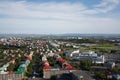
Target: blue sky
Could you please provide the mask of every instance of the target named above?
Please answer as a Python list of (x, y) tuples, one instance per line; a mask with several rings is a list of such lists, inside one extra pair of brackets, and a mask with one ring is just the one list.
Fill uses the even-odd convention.
[(19, 33), (38, 34), (54, 34), (73, 33), (85, 33), (89, 34), (95, 33), (102, 34), (120, 34), (120, 0), (0, 0), (0, 33)]

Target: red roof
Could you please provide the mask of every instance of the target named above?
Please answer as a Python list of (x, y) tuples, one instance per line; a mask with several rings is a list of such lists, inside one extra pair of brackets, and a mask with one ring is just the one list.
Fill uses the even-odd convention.
[(16, 59), (17, 58), (13, 58), (12, 61), (15, 61)]
[(44, 65), (49, 65), (49, 63), (48, 62), (44, 62)]
[(32, 60), (32, 58), (28, 56), (27, 55), (27, 60)]
[(50, 69), (52, 68), (48, 65), (46, 65), (42, 68), (45, 69)]
[(62, 58), (58, 58), (57, 60), (62, 63), (66, 62), (66, 60)]
[(75, 70), (75, 68), (69, 64), (67, 64), (69, 63), (65, 64), (65, 69), (70, 70)]
[(13, 73), (15, 72), (12, 71), (8, 72), (8, 74), (15, 74)]

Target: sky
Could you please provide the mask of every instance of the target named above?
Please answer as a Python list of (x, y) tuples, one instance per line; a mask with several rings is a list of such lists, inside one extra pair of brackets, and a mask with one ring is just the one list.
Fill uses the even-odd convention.
[(120, 34), (120, 0), (0, 0), (0, 33), (5, 33), (9, 34), (10, 33), (21, 34), (25, 33), (26, 34), (63, 34), (67, 33), (94, 34)]

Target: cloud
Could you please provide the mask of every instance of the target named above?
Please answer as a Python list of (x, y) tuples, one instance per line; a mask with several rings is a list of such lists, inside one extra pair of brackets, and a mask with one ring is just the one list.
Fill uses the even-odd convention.
[[(102, 33), (108, 33), (115, 32), (119, 33), (119, 22), (108, 17), (99, 17), (93, 16), (95, 14), (108, 13), (106, 12), (110, 11), (116, 7), (115, 5), (115, 7), (109, 4), (118, 5), (119, 0), (101, 0), (103, 1), (99, 4), (94, 6), (93, 9), (90, 9), (85, 5), (81, 3), (59, 2), (61, 3), (53, 2), (33, 3), (25, 1), (26, 0), (22, 1), (21, 0), (19, 1), (6, 1), (0, 2), (0, 17), (2, 16), (4, 17), (0, 18), (1, 32), (10, 32), (10, 31), (18, 33), (22, 32), (31, 33), (70, 33), (74, 32), (77, 33)], [(111, 9), (107, 9), (107, 6), (112, 6)], [(108, 30), (108, 31), (105, 30), (109, 29)], [(2, 28), (5, 27), (7, 28)], [(8, 28), (9, 30), (6, 29)], [(92, 13), (92, 16), (91, 15)]]
[(106, 13), (114, 9), (120, 4), (120, 0), (102, 0), (100, 4), (95, 5), (95, 10), (103, 13)]
[(62, 19), (67, 17), (68, 19), (71, 15), (72, 18), (72, 16), (76, 16), (79, 12), (85, 9), (85, 8), (86, 7), (81, 4), (77, 3), (73, 4), (69, 3), (65, 2), (67, 3), (54, 3), (56, 2), (42, 3), (39, 4), (35, 3), (28, 3), (25, 1), (20, 1), (18, 2), (6, 2), (0, 3), (0, 14), (11, 16), (16, 17), (24, 17), (39, 18), (56, 18), (61, 19), (62, 17)]
[(120, 2), (120, 0), (102, 0), (101, 3), (98, 4), (93, 7), (93, 9), (90, 9), (86, 6), (80, 3), (76, 3), (62, 2), (61, 3), (53, 2), (37, 3), (31, 3), (24, 0), (22, 1), (15, 1), (7, 2), (9, 1), (1, 2), (0, 5), (0, 13), (1, 15), (5, 15), (15, 17), (24, 17), (29, 18), (27, 17), (32, 18), (49, 18), (50, 20), (50, 18), (54, 19), (52, 18), (59, 19), (70, 19), (70, 17), (74, 17), (83, 16), (87, 14), (96, 14), (107, 13), (109, 11), (113, 10)]

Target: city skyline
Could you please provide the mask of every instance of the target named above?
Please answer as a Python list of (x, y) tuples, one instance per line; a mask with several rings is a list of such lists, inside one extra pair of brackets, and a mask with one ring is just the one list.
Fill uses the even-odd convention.
[(85, 0), (0, 0), (0, 33), (15, 33), (20, 34), (18, 33), (37, 34), (55, 34), (74, 33), (84, 33), (91, 34), (95, 33), (100, 34), (120, 34), (120, 22), (119, 24), (120, 18), (120, 0), (89, 0), (91, 1)]

